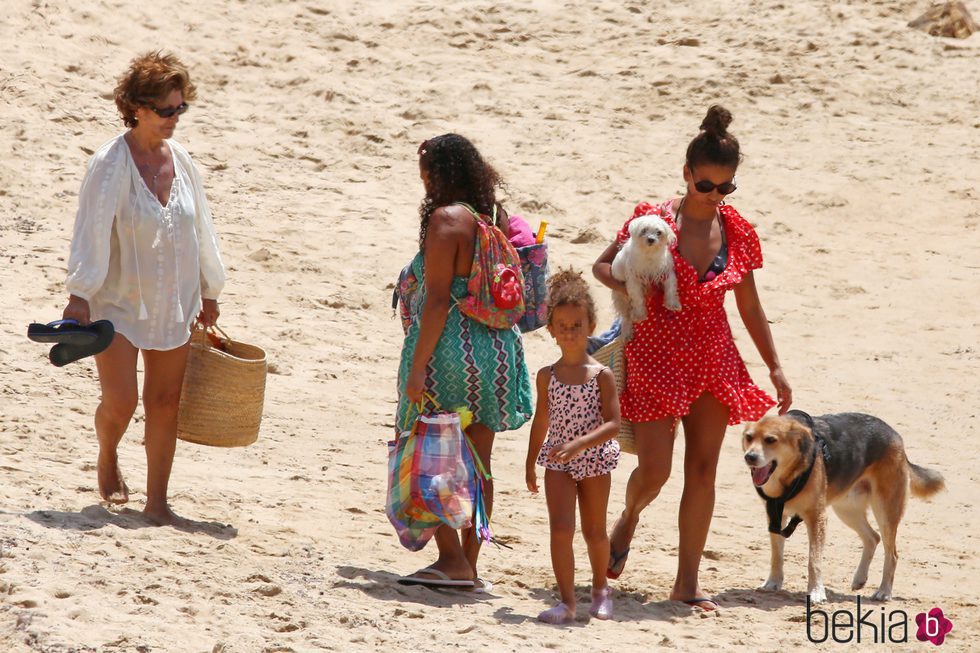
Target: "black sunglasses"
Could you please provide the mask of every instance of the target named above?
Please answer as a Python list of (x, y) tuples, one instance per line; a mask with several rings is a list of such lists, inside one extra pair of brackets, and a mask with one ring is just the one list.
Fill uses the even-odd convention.
[[(733, 193), (737, 188), (736, 184), (732, 181), (719, 184), (715, 184), (708, 180), (701, 180), (694, 183), (695, 189), (700, 193), (706, 194), (715, 190), (722, 195), (727, 195)], [(693, 175), (693, 169), (691, 169), (692, 177)]]
[(145, 105), (159, 117), (166, 119), (181, 115), (188, 110), (189, 106), (186, 102), (183, 102), (176, 107), (158, 108), (150, 104)]

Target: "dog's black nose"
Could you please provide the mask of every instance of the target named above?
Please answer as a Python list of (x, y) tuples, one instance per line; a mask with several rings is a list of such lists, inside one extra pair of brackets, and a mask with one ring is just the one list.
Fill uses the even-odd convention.
[(655, 244), (658, 240), (656, 236), (647, 236), (647, 240), (650, 245)]
[(744, 458), (747, 463), (751, 465), (754, 465), (758, 463), (760, 459), (759, 453), (753, 451), (749, 451), (744, 454)]

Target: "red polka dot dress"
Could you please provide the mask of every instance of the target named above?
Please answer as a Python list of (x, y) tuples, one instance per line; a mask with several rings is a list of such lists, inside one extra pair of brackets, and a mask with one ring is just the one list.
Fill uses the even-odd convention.
[[(664, 308), (662, 288), (655, 286), (647, 296), (648, 319), (634, 324), (634, 337), (625, 344), (627, 371), (625, 388), (620, 398), (622, 417), (635, 423), (654, 421), (670, 416), (683, 417), (697, 398), (707, 391), (729, 408), (729, 426), (759, 419), (777, 402), (753, 383), (735, 344), (724, 307), (725, 293), (739, 283), (747, 272), (762, 266), (760, 242), (752, 226), (731, 206), (723, 205), (719, 208), (728, 246), (728, 261), (725, 270), (710, 280), (699, 282), (697, 272), (681, 255), (675, 243), (672, 252), (682, 311), (674, 312)], [(616, 237), (621, 246), (628, 238), (628, 224), (637, 217), (652, 214), (662, 217), (677, 234), (671, 201), (656, 206), (641, 202)]]

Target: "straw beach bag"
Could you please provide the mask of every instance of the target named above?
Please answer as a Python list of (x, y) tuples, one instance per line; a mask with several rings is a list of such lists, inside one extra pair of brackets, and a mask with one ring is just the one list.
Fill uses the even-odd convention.
[(233, 340), (217, 327), (212, 327), (222, 336), (199, 326), (193, 330), (181, 393), (178, 416), (177, 437), (188, 442), (219, 447), (246, 446), (256, 441), (262, 416), (267, 369), (266, 354), (262, 348)]
[[(624, 352), (624, 337), (620, 335), (591, 355), (594, 359), (612, 370), (616, 381), (617, 392), (621, 394), (624, 390), (626, 377), (626, 364)], [(632, 423), (622, 417), (619, 433), (617, 437), (622, 451), (627, 453), (636, 454), (635, 442)]]

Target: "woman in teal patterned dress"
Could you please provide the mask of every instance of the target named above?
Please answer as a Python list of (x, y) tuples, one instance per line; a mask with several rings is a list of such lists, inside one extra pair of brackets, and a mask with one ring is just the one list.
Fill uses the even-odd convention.
[[(506, 233), (506, 214), (495, 199), (495, 188), (500, 185), (500, 177), (467, 139), (453, 133), (426, 140), (418, 149), (420, 174), (426, 193), (420, 207), (420, 250), (411, 265), (421, 287), (410, 309), (411, 321), (403, 346), (398, 377), (399, 396), (396, 425), (402, 425), (417, 416), (416, 404), (428, 393), (442, 407), (450, 410), (465, 405), (474, 415), (467, 432), (489, 473), (495, 432), (520, 428), (532, 415), (530, 383), (519, 329), (493, 329), (460, 313), (455, 301), (465, 296), (478, 241), (476, 219), (469, 207), (484, 215), (497, 214)], [(480, 544), (474, 528), (463, 528), (459, 538), (456, 531), (443, 524), (434, 535), (440, 556), (433, 565), (404, 579), (422, 585), (436, 585), (448, 578), (454, 581), (472, 580), (477, 590), (486, 586), (476, 573)], [(485, 483), (486, 513), (492, 510), (493, 482)]]

